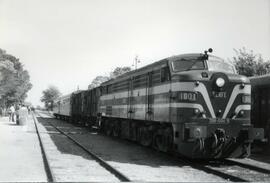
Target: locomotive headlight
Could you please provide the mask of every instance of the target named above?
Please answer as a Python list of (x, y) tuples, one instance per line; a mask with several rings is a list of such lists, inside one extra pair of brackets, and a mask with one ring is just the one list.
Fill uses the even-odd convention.
[(239, 110), (238, 117), (243, 117), (244, 115), (244, 111), (242, 109), (240, 112)]
[(196, 108), (194, 110), (194, 114), (196, 115), (200, 114), (200, 110)]
[(222, 78), (217, 78), (216, 81), (216, 85), (219, 87), (223, 87), (225, 83), (225, 80)]

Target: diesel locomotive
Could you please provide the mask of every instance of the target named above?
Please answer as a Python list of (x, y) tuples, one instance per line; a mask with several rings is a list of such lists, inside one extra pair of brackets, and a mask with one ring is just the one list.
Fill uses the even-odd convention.
[(141, 68), (127, 73), (103, 83), (99, 87), (83, 91), (79, 91), (70, 95), (69, 100), (69, 108), (68, 115), (63, 115), (60, 110), (64, 105), (61, 98), (57, 101), (54, 110), (54, 116), (64, 118), (76, 123), (82, 123), (99, 129), (108, 135), (119, 137), (137, 142), (144, 146), (150, 146), (160, 151), (167, 152), (174, 152), (190, 158), (212, 159), (227, 158), (231, 157), (236, 158), (243, 158), (249, 156), (251, 142), (255, 139), (262, 139), (264, 135), (263, 129), (259, 128), (253, 128), (250, 122), (251, 96), (251, 86), (248, 78), (237, 74), (233, 65), (218, 57), (208, 54), (213, 51), (210, 49), (203, 53), (185, 54), (169, 57), (156, 62)]

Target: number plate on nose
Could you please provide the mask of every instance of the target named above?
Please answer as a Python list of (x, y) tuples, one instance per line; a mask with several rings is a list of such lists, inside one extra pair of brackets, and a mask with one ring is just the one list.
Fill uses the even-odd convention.
[(226, 92), (220, 92), (212, 91), (212, 95), (217, 98), (226, 98)]

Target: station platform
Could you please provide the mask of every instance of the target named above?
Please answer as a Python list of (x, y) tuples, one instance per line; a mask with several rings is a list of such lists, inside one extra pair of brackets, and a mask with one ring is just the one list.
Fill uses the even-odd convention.
[(42, 156), (38, 139), (35, 129), (34, 124), (33, 117), (30, 115), (28, 115), (28, 124), (26, 128), (26, 126), (16, 125), (15, 122), (10, 122), (8, 117), (0, 117), (0, 182), (47, 182), (46, 172), (45, 171)]

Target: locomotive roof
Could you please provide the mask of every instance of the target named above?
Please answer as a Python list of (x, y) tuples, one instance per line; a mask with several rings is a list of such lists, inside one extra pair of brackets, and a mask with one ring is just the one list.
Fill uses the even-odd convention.
[[(169, 57), (166, 58), (155, 62), (151, 64), (145, 66), (136, 70), (131, 71), (123, 74), (115, 78), (109, 80), (101, 84), (100, 86), (102, 86), (114, 83), (116, 81), (120, 81), (126, 79), (128, 78), (126, 77), (132, 77), (140, 75), (145, 73), (165, 66), (169, 64), (167, 63), (170, 61), (178, 60), (180, 58), (186, 57), (197, 58), (202, 56), (205, 54), (199, 53), (191, 53), (187, 54), (182, 54), (176, 55)], [(209, 56), (223, 60), (225, 62), (224, 60), (218, 57), (211, 55), (209, 55)]]
[(250, 81), (252, 86), (259, 86), (270, 85), (270, 74), (265, 74), (267, 75), (257, 76), (249, 77)]
[(130, 77), (131, 77), (139, 75), (147, 72), (153, 70), (153, 68), (158, 67), (164, 66), (167, 65), (168, 60), (167, 59), (163, 59), (159, 61), (158, 61), (143, 67), (136, 70), (133, 70), (129, 72), (123, 74), (115, 78), (109, 80), (101, 84), (101, 86), (106, 85), (112, 83), (117, 80), (127, 79), (125, 78)]

